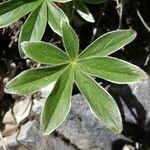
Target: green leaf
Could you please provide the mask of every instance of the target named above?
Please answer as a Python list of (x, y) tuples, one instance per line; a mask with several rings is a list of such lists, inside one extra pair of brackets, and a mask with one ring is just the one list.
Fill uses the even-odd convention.
[(79, 48), (79, 40), (77, 35), (70, 25), (65, 21), (63, 19), (61, 23), (62, 27), (62, 33), (63, 43), (66, 51), (69, 55), (71, 58), (76, 58), (77, 54), (78, 56)]
[(75, 75), (75, 82), (77, 85), (80, 91), (85, 97), (92, 111), (97, 118), (99, 120), (103, 122), (106, 127), (113, 131), (117, 133), (120, 133), (122, 130), (122, 121), (121, 117), (120, 112), (116, 103), (108, 92), (103, 88), (96, 83), (93, 79), (86, 75), (82, 72), (80, 70), (76, 70)]
[(19, 40), (19, 49), (21, 57), (25, 57), (25, 55), (22, 49), (21, 50), (21, 46), (20, 44), (25, 41), (40, 41), (43, 36), (46, 26), (47, 22), (47, 6), (46, 2), (45, 2), (41, 5), (35, 10), (30, 14), (28, 18), (24, 24), (20, 33)]
[(109, 32), (103, 35), (97, 39), (92, 43), (80, 54), (80, 58), (90, 57), (97, 56), (106, 56), (111, 54), (115, 52), (123, 47), (135, 39), (136, 35), (136, 32), (133, 30), (114, 30), (116, 31)]
[(87, 58), (80, 60), (78, 64), (82, 70), (83, 70), (89, 74), (93, 76), (99, 77), (114, 83), (123, 84), (137, 82), (142, 80), (148, 78), (148, 77), (144, 71), (143, 71), (138, 67), (125, 61), (121, 60), (111, 57), (94, 57), (92, 58)]
[(43, 111), (41, 117), (41, 130), (46, 134), (48, 134), (55, 130), (65, 119), (69, 112), (71, 104), (71, 99), (73, 79), (73, 70), (69, 68), (61, 75), (61, 76), (56, 83), (54, 88), (50, 95), (48, 97), (45, 103)]
[(17, 76), (6, 85), (5, 92), (13, 94), (22, 94), (20, 95), (31, 93), (40, 89), (41, 88), (42, 88), (57, 80), (62, 73), (63, 73), (66, 66), (67, 65), (63, 65), (61, 66), (49, 67), (33, 69), (28, 70), (23, 72)]
[(56, 5), (52, 2), (51, 1), (47, 1), (48, 5), (48, 22), (53, 31), (57, 33), (59, 35), (61, 35), (61, 30), (60, 23), (62, 19), (66, 20), (68, 23), (69, 21), (67, 17), (63, 11)]
[(92, 4), (100, 4), (106, 2), (108, 0), (83, 0), (81, 1), (87, 3)]
[(68, 63), (69, 59), (69, 58), (62, 50), (55, 46), (49, 43), (41, 42), (24, 42), (21, 44), (24, 52), (26, 56), (40, 63), (45, 64), (54, 65), (58, 65)]
[(33, 10), (40, 5), (41, 1), (42, 0), (33, 0), (32, 2), (28, 0), (14, 0), (12, 1), (8, 1), (0, 4), (0, 28), (2, 28), (6, 26), (11, 24), (16, 21), (20, 18), (24, 16), (29, 13), (29, 12)]
[(89, 22), (93, 22), (91, 23), (95, 22), (94, 18), (90, 11), (89, 10), (86, 6), (87, 5), (85, 5), (81, 2), (78, 0), (76, 0), (75, 3), (75, 7), (78, 14), (84, 19)]

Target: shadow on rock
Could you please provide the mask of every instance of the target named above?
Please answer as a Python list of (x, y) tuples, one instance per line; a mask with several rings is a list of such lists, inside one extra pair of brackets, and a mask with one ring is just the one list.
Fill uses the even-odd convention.
[[(114, 98), (115, 98), (118, 105), (119, 106), (123, 121), (123, 130), (122, 134), (129, 140), (122, 140), (122, 139), (114, 141), (112, 145), (112, 150), (122, 150), (125, 144), (126, 145), (132, 145), (137, 150), (148, 150), (150, 147), (150, 142), (149, 144), (150, 138), (150, 118), (147, 118), (148, 110), (146, 110), (146, 107), (142, 101), (144, 101), (144, 99), (139, 100), (139, 97), (133, 92), (134, 88), (138, 88), (138, 85), (133, 86), (132, 88), (127, 85), (112, 85), (110, 88), (110, 94), (111, 92)], [(146, 100), (149, 101), (149, 99)]]

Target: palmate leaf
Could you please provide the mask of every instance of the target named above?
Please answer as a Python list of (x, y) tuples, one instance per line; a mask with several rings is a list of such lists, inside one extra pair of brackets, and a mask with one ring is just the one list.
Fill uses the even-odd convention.
[(75, 82), (78, 87), (80, 91), (85, 97), (91, 109), (97, 118), (99, 120), (103, 122), (107, 128), (117, 133), (120, 133), (122, 130), (122, 121), (121, 117), (120, 112), (116, 103), (107, 91), (105, 90), (100, 86), (91, 78), (78, 69), (76, 69), (75, 74)]
[(69, 62), (69, 58), (62, 50), (51, 44), (44, 42), (23, 42), (22, 45), (23, 50), (26, 56), (38, 62), (43, 64), (56, 65), (64, 64)]
[(136, 35), (136, 32), (133, 30), (114, 30), (116, 31), (109, 32), (105, 34), (98, 38), (92, 43), (80, 54), (79, 58), (91, 57), (96, 56), (106, 56), (111, 54), (115, 52), (123, 47), (135, 39)]
[(21, 46), (20, 44), (25, 41), (40, 41), (45, 31), (46, 26), (47, 22), (47, 6), (45, 1), (44, 3), (37, 8), (30, 14), (28, 18), (25, 22), (20, 33), (19, 40), (19, 49), (21, 57), (25, 57), (25, 55), (22, 49), (21, 50)]
[(20, 18), (24, 16), (33, 10), (41, 4), (41, 0), (33, 0), (32, 2), (29, 0), (12, 0), (14, 1), (9, 1), (1, 3), (0, 4), (0, 28), (2, 28), (6, 26), (11, 24), (16, 21)]
[[(86, 98), (89, 105), (92, 110), (97, 118), (102, 121), (105, 125), (107, 127), (113, 131), (119, 133), (122, 131), (122, 122), (119, 110), (115, 102), (111, 96), (100, 86), (91, 78), (89, 77), (90, 75), (95, 76), (117, 83), (128, 83), (137, 81), (142, 80), (147, 77), (145, 73), (137, 67), (124, 61), (114, 58), (106, 56), (111, 54), (131, 41), (135, 38), (136, 34), (133, 30), (119, 30), (108, 33), (94, 41), (82, 54), (78, 55), (79, 47), (79, 42), (77, 36), (71, 27), (66, 21), (62, 22), (61, 26), (62, 28), (63, 42), (67, 53), (63, 52), (62, 50), (51, 44), (43, 42), (22, 42), (22, 48), (26, 56), (40, 63), (52, 65), (51, 69), (48, 68), (36, 70), (26, 71), (19, 75), (7, 85), (6, 92), (18, 94), (25, 94), (31, 92), (49, 84), (50, 83), (57, 80), (54, 88), (52, 92), (48, 97), (45, 103), (44, 108), (41, 119), (41, 125), (42, 131), (46, 134), (50, 133), (60, 125), (68, 114), (70, 107), (70, 101), (72, 89), (72, 85), (74, 80), (74, 71), (75, 73), (75, 82), (81, 92)], [(52, 13), (56, 8), (55, 4), (52, 3), (52, 8), (50, 1), (49, 6)], [(58, 25), (61, 15), (56, 20), (52, 20), (53, 23)]]
[(28, 70), (23, 72), (17, 76), (6, 85), (5, 92), (13, 94), (22, 94), (20, 95), (31, 93), (40, 89), (44, 87), (57, 80), (59, 77), (64, 71), (66, 67), (66, 65), (60, 65), (62, 66), (49, 67), (33, 69)]
[(110, 57), (89, 57), (91, 58), (87, 58), (79, 60), (78, 64), (80, 68), (89, 74), (93, 76), (94, 76), (105, 79), (106, 80), (110, 81), (114, 83), (123, 84), (137, 82), (143, 80), (147, 78), (147, 74), (138, 67), (125, 61), (116, 58)]
[(61, 23), (62, 29), (62, 36), (63, 42), (65, 49), (69, 56), (73, 59), (77, 57), (79, 50), (79, 41), (78, 37), (75, 32), (72, 28), (68, 23), (69, 22), (67, 22), (63, 20)]
[(48, 2), (47, 0), (48, 8), (48, 22), (53, 31), (55, 32), (59, 35), (61, 35), (61, 30), (60, 23), (62, 19), (66, 20), (68, 23), (69, 21), (67, 17), (63, 11), (55, 4), (49, 0)]
[(77, 0), (74, 2), (77, 13), (84, 19), (89, 22), (93, 22), (91, 23), (95, 22), (93, 15), (91, 13), (84, 3), (83, 3), (78, 0)]
[(56, 83), (54, 88), (50, 95), (48, 97), (45, 103), (43, 111), (41, 117), (41, 130), (46, 134), (48, 134), (55, 130), (64, 120), (68, 114), (70, 109), (71, 104), (71, 100), (73, 79), (73, 70), (69, 67), (61, 76)]

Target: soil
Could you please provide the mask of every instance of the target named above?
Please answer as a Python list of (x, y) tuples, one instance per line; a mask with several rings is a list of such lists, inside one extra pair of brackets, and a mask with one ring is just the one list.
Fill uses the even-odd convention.
[[(149, 27), (150, 25), (150, 12), (149, 14), (150, 6), (150, 0), (121, 0), (123, 7), (123, 13), (119, 19), (119, 12), (122, 6), (117, 4), (115, 0), (109, 0), (106, 4), (98, 5), (88, 5), (88, 6), (94, 17), (96, 21), (95, 23), (89, 23), (80, 18), (77, 14), (74, 18), (71, 23), (73, 27), (76, 31), (79, 36), (80, 40), (81, 51), (92, 41), (106, 32), (114, 30), (119, 28), (124, 29), (131, 28), (137, 31), (137, 38), (130, 44), (125, 47), (119, 51), (113, 54), (113, 56), (117, 57), (137, 65), (147, 72), (149, 75), (150, 73), (150, 30), (147, 29), (142, 22), (140, 16)], [(18, 97), (14, 96), (4, 93), (3, 88), (5, 83), (24, 70), (35, 66), (34, 62), (30, 60), (27, 61), (21, 58), (20, 57), (18, 51), (18, 37), (21, 25), (22, 25), (25, 19), (24, 18), (6, 28), (0, 29), (0, 74), (1, 78), (0, 83), (0, 129), (3, 130), (3, 126), (2, 121), (4, 115), (13, 105), (18, 99)], [(131, 134), (127, 134), (130, 133), (124, 130), (123, 134), (131, 138), (133, 142), (126, 141), (120, 140), (112, 145), (112, 149), (119, 150), (126, 144), (133, 145), (135, 141), (142, 144), (141, 149), (147, 150), (149, 135), (139, 131), (142, 135), (136, 134), (136, 130), (130, 132)], [(53, 33), (51, 29), (48, 26), (44, 35), (43, 40), (48, 42), (51, 41), (61, 47), (62, 47), (62, 42), (60, 37)], [(104, 87), (111, 86), (111, 83), (98, 79), (96, 80), (102, 82)], [(93, 34), (93, 30), (95, 27), (97, 30), (96, 35)], [(74, 90), (74, 94), (79, 92), (76, 87)], [(141, 16), (136, 12), (139, 11)], [(79, 18), (76, 20), (77, 16)]]

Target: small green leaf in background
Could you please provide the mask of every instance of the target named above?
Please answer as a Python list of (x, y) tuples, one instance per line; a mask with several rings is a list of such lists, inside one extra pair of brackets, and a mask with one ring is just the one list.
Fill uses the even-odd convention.
[(19, 40), (19, 49), (21, 57), (25, 57), (25, 54), (24, 54), (20, 44), (25, 41), (40, 41), (42, 38), (45, 31), (46, 26), (47, 22), (47, 6), (45, 1), (44, 3), (37, 8), (29, 15), (28, 19), (27, 19), (22, 27), (22, 29), (20, 33)]
[[(43, 111), (41, 117), (41, 128), (44, 133), (48, 134), (55, 130), (64, 120), (69, 112), (71, 100), (71, 96), (74, 80), (82, 94), (86, 97), (87, 102), (89, 105), (94, 115), (108, 128), (116, 133), (120, 133), (122, 130), (122, 122), (120, 112), (116, 103), (106, 90), (97, 84), (90, 76), (94, 76), (102, 78), (115, 83), (131, 83), (143, 80), (147, 78), (147, 74), (136, 66), (124, 61), (108, 56), (110, 54), (118, 50), (130, 42), (136, 37), (136, 33), (132, 30), (119, 30), (108, 33), (97, 39), (80, 54), (78, 54), (79, 50), (79, 42), (78, 37), (66, 20), (64, 20), (62, 16), (61, 27), (63, 41), (66, 52), (64, 52), (57, 47), (49, 43), (41, 42), (22, 42), (22, 48), (26, 56), (40, 63), (51, 65), (51, 67), (42, 68), (26, 71), (17, 76), (14, 80), (10, 81), (6, 87), (5, 91), (11, 93), (20, 94), (24, 94), (32, 92), (37, 90), (55, 81), (56, 83), (52, 92), (48, 97), (45, 103)], [(58, 26), (58, 21), (61, 16), (61, 12), (57, 20), (52, 20), (55, 25), (55, 22)], [(51, 11), (55, 10), (56, 6), (52, 4)], [(50, 8), (51, 1), (49, 5)]]
[(14, 1), (9, 1), (1, 3), (0, 4), (0, 28), (2, 28), (11, 24), (27, 14), (33, 10), (40, 5), (41, 1), (39, 0), (35, 0), (31, 2), (32, 1), (18, 0), (12, 0)]
[(19, 47), (19, 51), (20, 55), (22, 58), (26, 58), (26, 57), (21, 47), (21, 43), (25, 41), (40, 41), (42, 38), (46, 28), (47, 22), (48, 22), (53, 31), (60, 35), (61, 35), (61, 29), (60, 25), (61, 19), (63, 19), (69, 22), (69, 21), (66, 15), (65, 14), (54, 2), (63, 2), (64, 3), (72, 1), (70, 0), (55, 0), (52, 2), (53, 0), (32, 0), (32, 2), (29, 0), (11, 0), (9, 1), (8, 1), (0, 3), (0, 28), (6, 27), (7, 26), (17, 21), (17, 20), (30, 13), (21, 30), (19, 38), (19, 43), (18, 41)]
[(91, 78), (83, 73), (78, 69), (75, 72), (75, 82), (77, 85), (82, 94), (84, 95), (91, 109), (97, 118), (104, 123), (106, 127), (117, 133), (120, 133), (122, 130), (122, 121), (118, 106), (117, 105), (116, 103), (107, 91), (105, 90), (100, 86)]
[(83, 3), (78, 0), (77, 0), (73, 3), (75, 3), (75, 7), (77, 12), (81, 17), (87, 21), (92, 23), (95, 22), (93, 15), (91, 13), (84, 3)]
[(73, 70), (69, 67), (61, 76), (56, 83), (54, 88), (50, 95), (48, 97), (45, 103), (41, 117), (41, 128), (44, 133), (47, 134), (51, 133), (53, 131), (64, 121), (70, 110), (71, 102), (71, 98), (73, 82)]
[(61, 30), (60, 23), (62, 19), (66, 20), (68, 23), (69, 21), (65, 14), (57, 5), (50, 1), (47, 1), (48, 5), (48, 22), (50, 26), (53, 30), (55, 32), (59, 35), (63, 34), (61, 32)]

